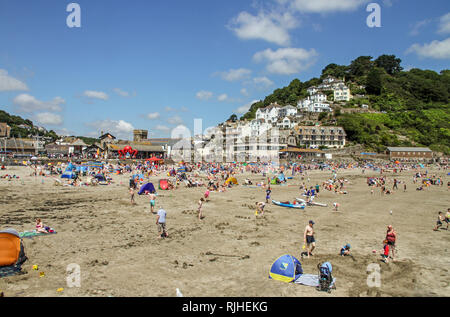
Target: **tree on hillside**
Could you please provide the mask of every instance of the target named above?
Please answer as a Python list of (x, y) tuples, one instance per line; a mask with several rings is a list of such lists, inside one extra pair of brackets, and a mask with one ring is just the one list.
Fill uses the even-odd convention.
[(338, 65), (333, 63), (328, 65), (322, 70), (321, 80), (327, 77), (328, 76), (332, 76), (336, 78), (343, 78), (347, 75), (348, 71), (348, 66), (342, 65)]
[(380, 55), (375, 61), (375, 66), (381, 68), (383, 68), (388, 74), (393, 75), (398, 73), (402, 71), (404, 69), (400, 66), (401, 64), (401, 59), (396, 57), (395, 55)]
[(228, 120), (227, 121), (235, 122), (239, 119), (238, 118), (236, 114), (232, 114)]
[(373, 57), (369, 56), (361, 56), (359, 57), (350, 63), (352, 64), (349, 66), (349, 73), (352, 78), (364, 76), (368, 74), (373, 67), (374, 64), (372, 60)]
[(378, 68), (374, 68), (367, 74), (366, 89), (367, 93), (373, 95), (380, 95), (382, 91), (382, 76), (383, 72), (382, 69)]

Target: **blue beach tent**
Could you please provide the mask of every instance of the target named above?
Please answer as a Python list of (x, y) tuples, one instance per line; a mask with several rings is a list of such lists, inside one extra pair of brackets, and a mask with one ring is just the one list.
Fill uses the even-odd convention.
[(75, 173), (70, 171), (68, 171), (64, 172), (61, 176), (61, 178), (66, 179), (74, 179), (76, 177)]
[(71, 163), (69, 163), (65, 171), (67, 172), (71, 172), (75, 170), (76, 170), (76, 166)]
[(288, 283), (293, 282), (303, 273), (302, 267), (300, 261), (291, 255), (283, 255), (276, 260), (273, 264), (270, 271), (269, 278), (272, 279)]
[(156, 191), (154, 185), (152, 183), (148, 183), (144, 185), (140, 188), (140, 189), (138, 194), (141, 195), (145, 193), (145, 191), (147, 191), (151, 193), (155, 193)]

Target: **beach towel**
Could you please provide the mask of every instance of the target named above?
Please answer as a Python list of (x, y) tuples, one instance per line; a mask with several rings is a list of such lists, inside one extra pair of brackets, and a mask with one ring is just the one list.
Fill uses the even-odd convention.
[(32, 238), (36, 236), (45, 236), (50, 235), (58, 233), (56, 232), (52, 229), (50, 229), (54, 231), (50, 233), (35, 232), (37, 231), (35, 230), (31, 231), (27, 231), (19, 233), (19, 237), (22, 238)]
[[(317, 274), (313, 275), (314, 274), (301, 274), (294, 282), (294, 283), (313, 287), (318, 287), (319, 285), (319, 278)], [(330, 286), (331, 287), (333, 286), (336, 280), (334, 277), (333, 280)]]

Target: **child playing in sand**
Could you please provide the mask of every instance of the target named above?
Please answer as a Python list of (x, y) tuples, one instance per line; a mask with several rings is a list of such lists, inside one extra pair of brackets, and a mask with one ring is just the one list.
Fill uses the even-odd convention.
[(259, 214), (264, 215), (264, 211), (265, 203), (263, 202), (256, 202), (256, 205), (257, 209), (255, 213), (256, 217)]
[(385, 240), (383, 241), (384, 247), (383, 245), (382, 261), (386, 263), (388, 263), (389, 255), (389, 245), (387, 240)]
[(350, 244), (346, 244), (345, 246), (341, 248), (340, 253), (341, 256), (349, 256), (350, 254), (350, 248), (351, 248)]
[(332, 210), (337, 211), (338, 211), (338, 209), (340, 205), (340, 204), (335, 202), (334, 204), (333, 202), (334, 209)]
[[(439, 231), (437, 230), (443, 225), (443, 221), (447, 220), (446, 219), (446, 217), (442, 214), (444, 213), (440, 212), (438, 214), (438, 218), (436, 226), (433, 230), (435, 231)], [(447, 223), (447, 229), (448, 227), (448, 221)]]

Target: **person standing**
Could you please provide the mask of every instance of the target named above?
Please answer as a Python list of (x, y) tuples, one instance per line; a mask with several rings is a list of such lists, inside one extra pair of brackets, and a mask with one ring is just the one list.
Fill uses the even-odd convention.
[(151, 211), (154, 215), (155, 212), (154, 211), (156, 196), (154, 193), (152, 193), (149, 195), (150, 201), (150, 207)]
[(268, 188), (266, 191), (266, 203), (269, 203), (271, 192), (270, 184)]
[(160, 205), (160, 207), (157, 213), (156, 224), (158, 227), (158, 238), (167, 237), (168, 237), (168, 233), (166, 227), (166, 212)]
[(135, 203), (135, 198), (134, 200), (135, 192), (134, 188), (130, 187), (129, 193), (130, 193), (131, 200), (131, 204), (134, 205)]
[[(315, 240), (314, 236), (315, 232), (313, 227), (315, 223), (314, 221), (310, 220), (308, 224), (305, 229), (304, 236), (304, 242), (306, 245), (307, 255), (308, 259), (310, 256), (313, 256), (312, 252), (315, 248)], [(304, 252), (303, 254), (302, 252), (302, 258), (303, 256)]]
[(202, 207), (205, 200), (203, 197), (198, 201), (198, 219), (200, 220), (204, 218), (202, 212)]
[(392, 255), (392, 259), (394, 262), (395, 254), (395, 247), (397, 236), (397, 234), (393, 228), (391, 224), (387, 227), (387, 231), (385, 240), (387, 240), (387, 245), (389, 246), (389, 250)]

